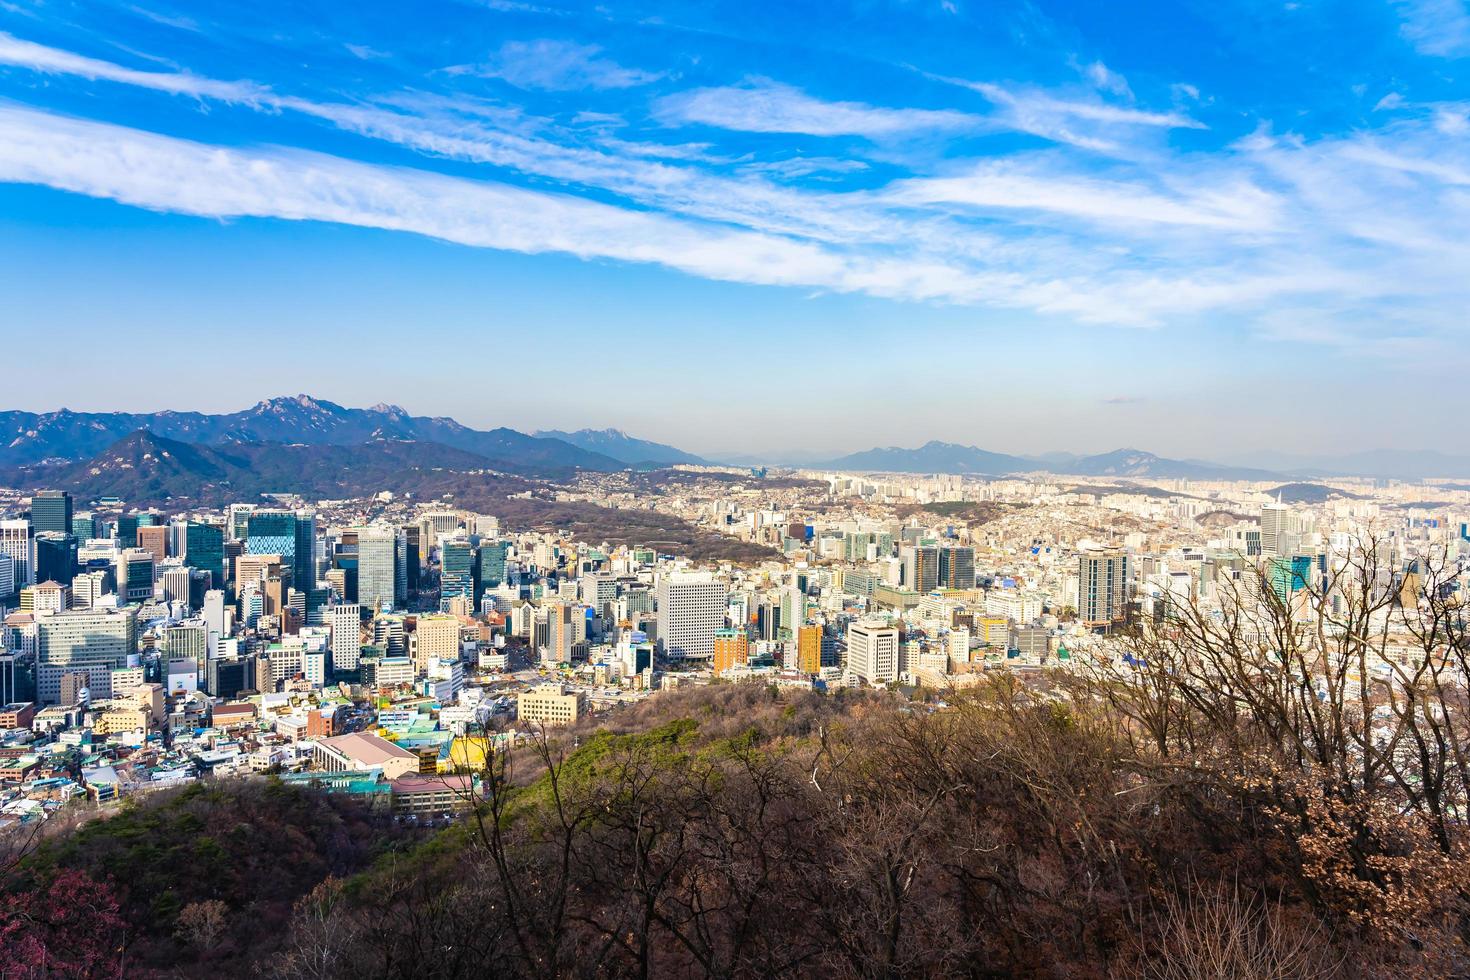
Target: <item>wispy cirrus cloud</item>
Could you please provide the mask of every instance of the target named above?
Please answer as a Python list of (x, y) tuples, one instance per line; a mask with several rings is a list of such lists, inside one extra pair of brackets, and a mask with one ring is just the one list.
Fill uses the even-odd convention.
[(234, 103), (259, 103), (275, 99), (268, 88), (244, 81), (219, 81), (184, 72), (158, 72), (142, 71), (23, 40), (0, 31), (0, 63), (22, 67), (46, 74), (60, 74), (131, 85), (162, 92)]
[(626, 67), (602, 55), (602, 48), (550, 38), (530, 41), (509, 41), (483, 64), (456, 66), (446, 70), (453, 74), (470, 74), (501, 80), (519, 88), (553, 91), (572, 91), (584, 89), (625, 89), (649, 84), (665, 76), (661, 73)]
[(875, 140), (922, 132), (984, 128), (983, 118), (952, 110), (884, 108), (857, 102), (820, 100), (794, 87), (762, 78), (752, 78), (742, 85), (705, 88), (666, 96), (658, 101), (654, 110), (658, 118), (672, 125), (696, 124), (744, 132), (800, 134), (815, 136), (860, 136)]
[(363, 44), (351, 43), (344, 43), (343, 48), (359, 60), (368, 61), (392, 57), (388, 52), (382, 51)]
[(1419, 51), (1425, 54), (1442, 57), (1459, 57), (1470, 55), (1470, 10), (1464, 0), (1394, 0), (1401, 19), (1400, 33)]
[(959, 176), (908, 179), (895, 183), (886, 194), (891, 200), (902, 204), (951, 205), (990, 211), (1020, 211), (1041, 212), (1103, 223), (1114, 227), (1159, 224), (1248, 232), (1267, 232), (1277, 226), (1281, 203), (1274, 195), (1238, 178), (1233, 185), (1191, 189), (1179, 194), (1150, 189), (1135, 181), (1110, 181), (1068, 173), (1049, 172), (1011, 163), (986, 162)]
[[(487, 105), (459, 94), (403, 93), (349, 103), (290, 97), (255, 82), (222, 82), (186, 73), (139, 71), (0, 35), (0, 63), (241, 105), (271, 117), (285, 111), (420, 153), (554, 181), (569, 193), (548, 194), (496, 180), (470, 180), (295, 151), (230, 149), (30, 110), (10, 110), (0, 135), (1, 179), (36, 183), (158, 210), (226, 217), (237, 215), (327, 221), (427, 235), (470, 246), (655, 263), (714, 279), (868, 294), (886, 298), (1020, 309), (1088, 323), (1152, 325), (1226, 315), (1246, 322), (1272, 308), (1269, 338), (1310, 342), (1313, 334), (1283, 329), (1296, 309), (1306, 324), (1325, 301), (1424, 315), (1414, 344), (1383, 349), (1422, 349), (1449, 328), (1442, 313), (1470, 302), (1463, 270), (1470, 262), (1460, 229), (1470, 217), (1464, 165), (1470, 138), (1454, 127), (1458, 104), (1422, 105), (1373, 132), (1318, 140), (1272, 135), (1269, 126), (1208, 158), (1156, 148), (1138, 157), (1098, 159), (1067, 146), (943, 164), (935, 173), (904, 172), (875, 185), (867, 162), (847, 156), (723, 155), (719, 142), (668, 145), (611, 137), (608, 126), (567, 130), (504, 105)], [(1167, 131), (1179, 122), (1171, 115), (1018, 92), (1071, 119), (1104, 118), (1113, 127)], [(934, 112), (821, 102), (791, 88), (802, 120), (836, 105), (857, 115), (838, 127), (891, 134), (905, 129), (881, 114)], [(810, 181), (818, 169), (836, 177), (863, 173), (865, 182), (842, 191)]]

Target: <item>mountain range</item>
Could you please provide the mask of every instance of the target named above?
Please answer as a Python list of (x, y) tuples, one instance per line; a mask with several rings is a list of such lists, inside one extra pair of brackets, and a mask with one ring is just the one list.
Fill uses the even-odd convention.
[(83, 502), (113, 495), (138, 506), (187, 501), (194, 506), (213, 506), (272, 493), (294, 493), (317, 499), (341, 499), (371, 496), (381, 491), (421, 494), (444, 492), (511, 493), (537, 485), (499, 471), (492, 461), (473, 453), (437, 443), (380, 439), (352, 446), (244, 442), (218, 446), (186, 443), (141, 430), (128, 434), (90, 459), (75, 462), (43, 463), (0, 470), (0, 485), (29, 489), (51, 487), (68, 490)]
[(559, 440), (590, 452), (599, 453), (633, 466), (689, 464), (696, 465), (709, 465), (707, 460), (669, 445), (636, 438), (619, 429), (583, 429), (569, 432), (560, 430), (538, 430), (532, 434), (538, 438)]
[(355, 446), (374, 440), (402, 440), (434, 443), (468, 452), (501, 464), (498, 468), (508, 471), (563, 469), (617, 471), (628, 465), (619, 459), (554, 438), (539, 438), (507, 428), (478, 431), (449, 418), (413, 416), (396, 405), (379, 404), (360, 410), (303, 395), (268, 399), (240, 412), (216, 415), (193, 412), (121, 413), (81, 413), (64, 410), (41, 414), (17, 411), (0, 412), (0, 466), (23, 465), (49, 459), (78, 460), (94, 456), (129, 434), (141, 430), (176, 441), (205, 446), (222, 446), (255, 443)]
[(87, 460), (139, 430), (197, 447), (234, 447), (250, 445), (290, 445), (356, 447), (383, 440), (435, 446), (472, 453), (483, 468), (536, 477), (552, 477), (580, 470), (607, 472), (665, 467), (679, 464), (778, 465), (874, 472), (946, 473), (1000, 476), (1025, 473), (1049, 473), (1068, 476), (1216, 480), (1280, 480), (1342, 476), (1396, 477), (1401, 479), (1470, 478), (1470, 457), (1430, 451), (1384, 450), (1316, 457), (1263, 454), (1225, 464), (1197, 459), (1170, 459), (1132, 448), (1094, 455), (1053, 453), (1025, 456), (994, 452), (967, 445), (933, 441), (914, 448), (880, 447), (825, 460), (820, 453), (730, 457), (712, 461), (669, 445), (638, 438), (618, 429), (540, 430), (530, 434), (503, 427), (478, 431), (447, 417), (414, 416), (395, 404), (350, 408), (303, 394), (269, 399), (236, 413), (217, 414), (194, 412), (116, 413), (0, 411), (0, 468)]
[(848, 455), (819, 464), (827, 468), (879, 472), (946, 473), (1001, 476), (1011, 474), (1040, 472), (1078, 476), (1111, 477), (1143, 477), (1159, 479), (1239, 480), (1270, 480), (1279, 478), (1280, 474), (1250, 467), (1221, 465), (1203, 461), (1168, 459), (1137, 449), (1125, 449), (1089, 456), (1055, 453), (1042, 456), (1026, 457), (997, 453), (959, 444), (932, 441), (914, 449), (895, 447), (878, 448)]

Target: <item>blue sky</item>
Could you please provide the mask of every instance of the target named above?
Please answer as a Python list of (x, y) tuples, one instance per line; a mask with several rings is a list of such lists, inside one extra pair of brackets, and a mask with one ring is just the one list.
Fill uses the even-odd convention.
[(702, 452), (850, 448), (946, 439), (1008, 451), (1103, 451), (1126, 445), (1201, 457), (1387, 446), (1465, 450), (1463, 398), (1470, 285), (1470, 22), (1464, 0), (1114, 3), (967, 2), (546, 4), (516, 0), (327, 4), (0, 1), (0, 341), (27, 369), (6, 372), (5, 408), (234, 410), (265, 396), (302, 390), (348, 404), (395, 401), (415, 412), (528, 429), (615, 426)]

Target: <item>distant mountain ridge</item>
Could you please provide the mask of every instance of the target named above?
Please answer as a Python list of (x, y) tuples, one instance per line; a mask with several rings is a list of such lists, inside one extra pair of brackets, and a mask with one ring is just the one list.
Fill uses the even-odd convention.
[(636, 438), (619, 429), (583, 429), (574, 431), (552, 430), (538, 430), (531, 434), (538, 438), (560, 440), (582, 449), (608, 456), (632, 466), (647, 464), (671, 465), (676, 464), (709, 465), (707, 460), (669, 445)]
[(1314, 455), (1271, 453), (1252, 454), (1261, 465), (1305, 476), (1317, 477), (1341, 475), (1412, 480), (1455, 479), (1470, 479), (1470, 454), (1454, 454), (1431, 450), (1377, 449), (1344, 454)]
[(379, 404), (362, 410), (303, 395), (269, 399), (239, 412), (215, 415), (194, 412), (122, 413), (80, 413), (64, 410), (48, 413), (0, 412), (0, 466), (24, 465), (48, 459), (78, 460), (94, 456), (134, 431), (147, 431), (167, 439), (204, 446), (261, 443), (350, 446), (383, 439), (436, 443), (507, 463), (529, 467), (615, 471), (627, 467), (622, 460), (557, 439), (536, 437), (507, 428), (478, 431), (449, 418), (413, 416), (397, 405)]
[(824, 468), (879, 472), (935, 473), (973, 474), (997, 476), (1025, 473), (1047, 473), (1076, 476), (1113, 477), (1147, 477), (1159, 479), (1278, 480), (1282, 474), (1254, 468), (1222, 465), (1195, 460), (1168, 459), (1148, 452), (1127, 448), (1090, 456), (1077, 456), (1061, 453), (1030, 457), (991, 452), (972, 446), (932, 441), (916, 448), (883, 447), (852, 454), (820, 464)]
[[(71, 463), (37, 464), (0, 471), (0, 484), (26, 489), (53, 488), (68, 490), (83, 502), (113, 495), (138, 506), (185, 499), (196, 505), (216, 505), (235, 500), (249, 501), (264, 493), (295, 493), (318, 499), (360, 497), (383, 491), (420, 492), (448, 475), (501, 469), (494, 461), (470, 452), (436, 443), (380, 439), (353, 446), (244, 442), (221, 446), (206, 446), (169, 439), (147, 430), (138, 430), (123, 437), (90, 459)], [(518, 490), (536, 485), (518, 477), (485, 474), (473, 478), (486, 489)]]

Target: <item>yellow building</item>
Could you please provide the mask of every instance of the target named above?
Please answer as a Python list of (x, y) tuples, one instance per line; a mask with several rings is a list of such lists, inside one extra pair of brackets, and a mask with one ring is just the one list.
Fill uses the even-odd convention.
[(410, 639), (413, 649), (411, 653), (418, 674), (427, 673), (429, 666), (441, 660), (458, 660), (460, 625), (458, 617), (451, 615), (431, 615), (419, 617)]
[(104, 736), (142, 730), (146, 731), (150, 726), (150, 712), (145, 708), (112, 708), (98, 714), (93, 720), (93, 731), (95, 735)]
[(798, 631), (797, 664), (799, 671), (808, 674), (816, 674), (820, 672), (822, 665), (821, 659), (823, 628), (819, 625), (802, 625)]
[(716, 676), (722, 675), (733, 667), (746, 665), (749, 661), (749, 638), (743, 630), (733, 629), (722, 629), (715, 632), (714, 640), (713, 669)]
[(986, 616), (975, 620), (975, 633), (984, 645), (1006, 647), (1009, 641), (1009, 620), (1005, 617)]
[(552, 725), (570, 724), (577, 721), (583, 711), (583, 699), (581, 693), (567, 693), (561, 685), (549, 684), (521, 692), (517, 699), (517, 712), (519, 721)]

